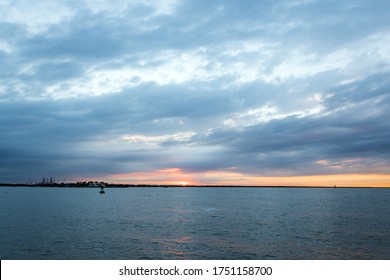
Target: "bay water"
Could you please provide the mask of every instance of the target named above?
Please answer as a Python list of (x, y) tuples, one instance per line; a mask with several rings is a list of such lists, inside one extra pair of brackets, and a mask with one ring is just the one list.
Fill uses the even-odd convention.
[(160, 260), (193, 259), (230, 259), (234, 260), (255, 259), (390, 259), (390, 189), (376, 189), (372, 188), (356, 189), (298, 188), (218, 188), (191, 187), (159, 188), (105, 188), (105, 194), (100, 194), (97, 188), (15, 187), (0, 187), (0, 259), (71, 259), (75, 260), (90, 259), (156, 259)]

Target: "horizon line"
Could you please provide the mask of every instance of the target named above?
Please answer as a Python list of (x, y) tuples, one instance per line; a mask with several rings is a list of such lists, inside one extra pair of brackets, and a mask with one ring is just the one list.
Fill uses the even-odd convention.
[[(0, 187), (13, 187), (11, 186), (20, 187), (64, 187), (87, 188), (101, 188), (99, 187), (116, 188), (147, 187), (170, 187), (193, 188), (199, 187), (208, 188), (249, 188), (390, 188), (389, 186), (347, 186), (327, 185), (323, 186), (319, 185), (307, 185), (309, 186), (301, 185), (232, 185), (210, 184), (147, 184), (143, 183), (139, 184), (127, 183), (110, 183), (94, 181), (86, 181), (84, 182), (53, 183), (49, 184), (35, 183), (0, 183)], [(100, 183), (105, 185), (98, 185), (92, 186), (91, 183)]]

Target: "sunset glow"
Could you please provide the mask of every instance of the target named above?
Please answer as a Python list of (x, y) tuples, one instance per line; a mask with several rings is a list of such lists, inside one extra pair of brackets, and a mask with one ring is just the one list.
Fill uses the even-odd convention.
[(118, 174), (108, 177), (100, 179), (115, 183), (138, 184), (180, 185), (185, 186), (198, 185), (202, 186), (207, 185), (213, 185), (217, 186), (224, 185), (229, 186), (233, 185), (244, 186), (303, 186), (326, 187), (390, 187), (390, 174), (346, 174), (324, 175), (296, 176), (251, 176), (234, 172), (223, 171), (199, 173), (187, 173), (183, 172), (179, 169), (173, 169), (168, 172), (158, 170), (154, 172), (146, 173), (136, 173)]

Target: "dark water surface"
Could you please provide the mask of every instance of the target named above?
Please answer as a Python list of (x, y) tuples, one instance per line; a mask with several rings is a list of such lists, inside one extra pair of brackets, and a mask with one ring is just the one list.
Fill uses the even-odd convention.
[(1, 187), (0, 192), (0, 259), (7, 259), (390, 259), (390, 189), (313, 189), (249, 188), (145, 188), (107, 189), (105, 194), (99, 194), (99, 189), (24, 187)]

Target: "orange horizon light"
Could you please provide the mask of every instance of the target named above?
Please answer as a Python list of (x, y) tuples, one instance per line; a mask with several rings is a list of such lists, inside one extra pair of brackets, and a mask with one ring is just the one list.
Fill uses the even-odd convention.
[(134, 172), (118, 174), (112, 174), (107, 177), (97, 178), (101, 181), (110, 181), (119, 183), (138, 184), (160, 184), (188, 186), (189, 185), (230, 185), (253, 186), (302, 186), (325, 187), (330, 187), (335, 185), (341, 187), (390, 187), (390, 174), (338, 174), (316, 175), (294, 176), (256, 176), (225, 170), (201, 172), (184, 172), (179, 168), (170, 168), (157, 170), (150, 172)]

